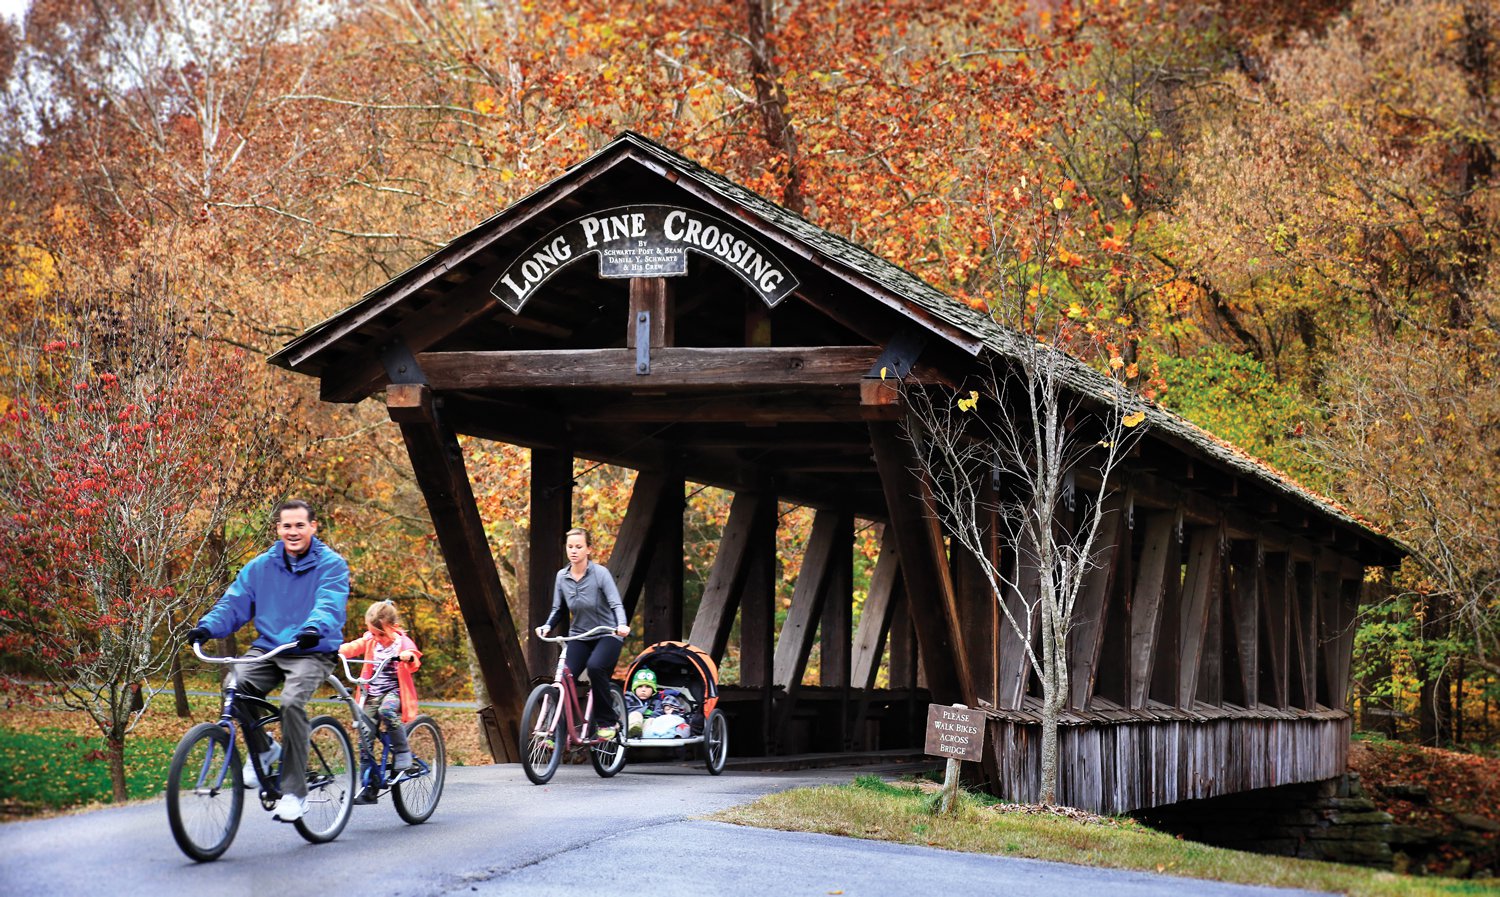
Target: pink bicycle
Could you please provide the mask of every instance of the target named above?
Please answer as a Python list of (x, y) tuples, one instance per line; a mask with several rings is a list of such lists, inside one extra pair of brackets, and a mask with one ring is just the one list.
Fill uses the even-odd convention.
[[(588, 748), (593, 768), (602, 777), (612, 777), (626, 765), (625, 732), (626, 715), (623, 692), (611, 682), (590, 685), (585, 701), (581, 707), (574, 677), (566, 665), (565, 652), (560, 650), (554, 681), (537, 685), (529, 695), (523, 709), (519, 733), (519, 747), (525, 774), (534, 784), (545, 784), (553, 777), (565, 752)], [(608, 739), (599, 739), (588, 722), (597, 694), (610, 701), (618, 722), (614, 736)], [(615, 632), (612, 627), (597, 627), (576, 636), (539, 637), (545, 642), (560, 643), (591, 638)]]

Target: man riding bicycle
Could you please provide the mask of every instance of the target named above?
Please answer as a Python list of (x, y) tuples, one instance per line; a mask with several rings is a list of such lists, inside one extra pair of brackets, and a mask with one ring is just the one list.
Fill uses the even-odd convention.
[[(295, 641), (297, 648), (245, 668), (239, 683), (241, 692), (261, 698), (281, 683), (281, 718), (284, 747), (273, 744), (249, 744), (249, 749), (260, 752), (267, 769), (278, 751), (285, 751), (281, 759), (280, 798), (272, 815), (285, 823), (300, 819), (306, 811), (306, 762), (309, 749), (309, 725), (305, 704), (333, 669), (345, 622), (350, 583), (349, 567), (344, 559), (316, 537), (317, 525), (314, 511), (306, 501), (295, 499), (279, 504), (272, 517), (278, 540), (244, 566), (221, 598), (187, 635), (191, 644), (228, 636), (252, 620), (259, 634), (246, 656), (260, 655), (281, 644)], [(247, 763), (246, 786), (256, 786), (252, 765)], [(266, 740), (258, 729), (246, 737)]]

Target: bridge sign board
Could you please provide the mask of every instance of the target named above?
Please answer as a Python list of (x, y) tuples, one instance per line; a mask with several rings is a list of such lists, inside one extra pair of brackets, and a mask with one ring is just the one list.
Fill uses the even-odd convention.
[(958, 705), (930, 704), (928, 712), (924, 753), (952, 760), (980, 761), (982, 757), (985, 727), (985, 715), (982, 711)]

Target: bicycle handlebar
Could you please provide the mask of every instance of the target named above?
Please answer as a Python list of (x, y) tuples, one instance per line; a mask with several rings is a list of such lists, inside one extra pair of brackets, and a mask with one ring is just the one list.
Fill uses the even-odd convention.
[[(352, 660), (340, 653), (339, 659), (343, 666), (345, 679), (352, 685), (364, 685), (380, 673), (384, 666), (388, 664), (393, 660), (399, 660), (399, 655), (394, 658), (387, 658), (380, 661), (357, 659)], [(354, 674), (350, 667), (351, 663), (366, 665), (375, 665), (375, 670), (367, 677), (361, 677)]]
[(608, 626), (599, 626), (584, 632), (569, 636), (546, 636), (536, 635), (540, 640), (553, 643), (559, 643), (595, 637), (600, 635), (616, 633), (618, 627)]
[(201, 647), (201, 643), (195, 641), (192, 645), (193, 652), (199, 659), (209, 663), (220, 664), (245, 664), (263, 661), (294, 647), (298, 644), (294, 641), (279, 645), (263, 654), (251, 656), (231, 657), (215, 657), (204, 654)]

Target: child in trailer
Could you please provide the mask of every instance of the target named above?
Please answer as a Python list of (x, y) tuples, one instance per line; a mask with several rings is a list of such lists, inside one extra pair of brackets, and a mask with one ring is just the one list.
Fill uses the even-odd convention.
[(659, 715), (662, 711), (662, 697), (657, 688), (657, 680), (654, 671), (648, 668), (640, 668), (631, 679), (631, 688), (624, 698), (627, 711), (627, 735), (632, 738), (640, 736), (645, 719)]
[[(375, 722), (377, 727), (374, 737), (378, 740), (380, 727), (389, 732), (395, 774), (411, 768), (414, 762), (403, 726), (417, 716), (417, 695), (412, 674), (420, 667), (421, 652), (402, 628), (398, 611), (391, 601), (381, 601), (370, 605), (365, 614), (366, 632), (358, 638), (340, 646), (339, 653), (346, 657), (362, 656), (367, 662), (361, 676), (365, 683), (358, 689), (362, 708)], [(377, 803), (378, 787), (365, 781), (365, 774), (373, 770), (376, 759), (361, 750), (361, 781), (365, 785), (353, 802), (357, 804)]]

